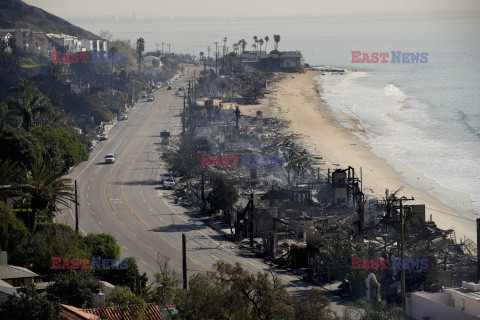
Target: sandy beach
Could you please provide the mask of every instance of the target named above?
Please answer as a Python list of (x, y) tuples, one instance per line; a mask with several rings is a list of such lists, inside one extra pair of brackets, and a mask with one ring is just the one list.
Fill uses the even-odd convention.
[[(400, 196), (412, 197), (416, 199), (407, 204), (426, 204), (426, 218), (431, 219), (442, 229), (454, 229), (456, 234), (457, 242), (466, 237), (476, 243), (476, 232), (475, 221), (465, 217), (456, 210), (443, 203), (431, 194), (415, 185), (415, 180), (422, 181), (423, 185), (430, 184), (429, 192), (441, 188), (422, 174), (414, 171), (399, 162), (389, 163), (381, 157), (374, 154), (370, 146), (360, 140), (357, 136), (368, 137), (359, 128), (353, 119), (349, 119), (350, 130), (341, 126), (321, 98), (322, 88), (315, 83), (314, 77), (321, 73), (315, 70), (310, 70), (300, 74), (285, 74), (283, 79), (273, 84), (269, 88), (271, 92), (259, 105), (251, 106), (241, 106), (242, 114), (254, 115), (257, 110), (262, 110), (264, 117), (275, 117), (290, 121), (289, 130), (302, 135), (302, 141), (305, 148), (313, 155), (322, 157), (327, 163), (320, 169), (330, 169), (354, 167), (358, 174), (362, 167), (364, 193), (368, 196), (372, 195), (380, 200), (385, 194), (385, 188), (394, 191), (401, 187)], [(458, 193), (458, 199), (463, 199), (464, 195)]]

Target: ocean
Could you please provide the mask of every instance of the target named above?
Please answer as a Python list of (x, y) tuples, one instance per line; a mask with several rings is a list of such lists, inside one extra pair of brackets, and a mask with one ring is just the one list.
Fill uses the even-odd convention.
[[(480, 193), (480, 12), (437, 12), (431, 13), (394, 15), (390, 14), (311, 17), (305, 16), (253, 19), (230, 18), (189, 21), (167, 20), (144, 23), (128, 23), (78, 24), (91, 31), (109, 30), (115, 38), (129, 39), (134, 43), (139, 36), (145, 39), (147, 51), (161, 48), (161, 42), (170, 43), (172, 51), (197, 55), (201, 52), (207, 53), (207, 45), (214, 49), (216, 40), (220, 45), (226, 36), (228, 47), (244, 37), (249, 51), (255, 35), (262, 38), (269, 35), (268, 50), (273, 49), (273, 34), (281, 34), (279, 50), (301, 50), (307, 64), (318, 66), (324, 65), (354, 69), (344, 75), (327, 74), (316, 79), (324, 89), (323, 98), (342, 124), (348, 126), (340, 110), (353, 118), (366, 133), (373, 152), (384, 158), (413, 185), (429, 191), (433, 195), (472, 219), (479, 213)], [(428, 63), (352, 63), (352, 50), (366, 53), (401, 51), (405, 53), (428, 53)]]

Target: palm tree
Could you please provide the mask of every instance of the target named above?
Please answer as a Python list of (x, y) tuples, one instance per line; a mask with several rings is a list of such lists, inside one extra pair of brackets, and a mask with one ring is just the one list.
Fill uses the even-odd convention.
[(22, 175), (20, 170), (16, 162), (13, 162), (7, 159), (8, 160), (2, 161), (0, 159), (0, 201), (6, 204), (7, 198), (17, 195), (18, 184), (21, 182)]
[(32, 126), (45, 125), (43, 124), (54, 123), (59, 120), (59, 115), (54, 109), (47, 97), (46, 97), (34, 86), (32, 81), (21, 79), (19, 87), (10, 88), (7, 92), (16, 94), (16, 98), (11, 96), (6, 99), (6, 103), (11, 112), (16, 113), (11, 110), (16, 110), (17, 114), (20, 114), (22, 118), (21, 123), (25, 130), (30, 130)]
[(258, 39), (258, 37), (256, 36), (253, 37), (255, 44), (255, 49), (257, 47)]
[(384, 196), (383, 200), (385, 203), (386, 210), (386, 214), (385, 219), (389, 220), (392, 216), (392, 212), (396, 220), (396, 213), (395, 207), (397, 199), (397, 193), (403, 189), (403, 187), (401, 187), (391, 194), (387, 188), (385, 191), (385, 198)]
[(275, 51), (278, 51), (278, 44), (281, 38), (280, 35), (274, 35), (275, 49)]
[(59, 203), (69, 207), (71, 202), (76, 200), (75, 199), (73, 191), (73, 187), (70, 183), (72, 179), (63, 178), (64, 173), (60, 169), (58, 166), (49, 167), (45, 161), (33, 164), (31, 170), (25, 169), (26, 179), (27, 183), (24, 187), (24, 192), (30, 201), (32, 222), (29, 215), (29, 225), (32, 236), (35, 232), (38, 218), (38, 211), (54, 207), (55, 203)]
[(265, 51), (267, 54), (267, 49), (268, 41), (270, 40), (268, 36), (265, 36), (264, 41), (265, 39)]
[(243, 50), (244, 52), (247, 45), (247, 41), (246, 43), (245, 39), (241, 39), (243, 40), (240, 40), (242, 49), (242, 54), (243, 52)]
[[(136, 44), (137, 59), (138, 65), (138, 72), (141, 73), (141, 66), (143, 62), (143, 53), (145, 49), (145, 42), (143, 38), (138, 38)], [(169, 47), (170, 49), (170, 46)]]
[(226, 52), (226, 47), (227, 37), (224, 37), (223, 40), (224, 44), (223, 51), (223, 56), (225, 56)]
[(263, 39), (259, 39), (260, 51), (260, 55), (262, 52), (261, 48), (264, 42), (264, 40)]

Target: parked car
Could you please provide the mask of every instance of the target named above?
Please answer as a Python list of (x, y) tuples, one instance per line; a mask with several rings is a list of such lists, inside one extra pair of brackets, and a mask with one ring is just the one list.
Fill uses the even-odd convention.
[(168, 85), (167, 90), (172, 90), (172, 88), (173, 87), (169, 86)]
[(119, 121), (126, 120), (128, 119), (128, 116), (125, 114), (121, 114), (119, 118)]
[(175, 179), (171, 176), (167, 176), (163, 181), (163, 188), (166, 189), (174, 189), (175, 187)]
[(147, 97), (147, 101), (154, 101), (154, 97), (150, 95)]
[(106, 165), (107, 164), (111, 164), (115, 163), (115, 159), (114, 154), (107, 154), (104, 159)]
[(180, 87), (179, 90), (180, 91), (184, 91), (186, 89), (184, 87)]
[(146, 93), (142, 93), (141, 96), (143, 98), (147, 98), (147, 94)]
[(108, 135), (105, 133), (104, 133), (100, 135), (100, 141), (107, 140), (108, 139)]
[(177, 90), (175, 93), (176, 96), (179, 96), (180, 94), (179, 90), (178, 92)]

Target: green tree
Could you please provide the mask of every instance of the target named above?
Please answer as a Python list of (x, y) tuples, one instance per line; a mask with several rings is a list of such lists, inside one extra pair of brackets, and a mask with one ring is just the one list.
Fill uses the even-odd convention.
[(223, 174), (219, 174), (215, 176), (213, 189), (209, 195), (208, 195), (207, 199), (210, 204), (213, 211), (216, 212), (219, 210), (224, 210), (224, 212), (229, 212), (238, 199), (238, 196), (235, 188), (230, 180)]
[(131, 292), (131, 290), (127, 287), (116, 287), (106, 295), (106, 306), (121, 306), (126, 307), (132, 305), (145, 306), (145, 300)]
[(331, 245), (325, 247), (323, 251), (322, 256), (317, 259), (322, 260), (324, 264), (318, 264), (319, 269), (326, 277), (328, 283), (333, 279), (343, 279), (351, 270), (350, 266), (351, 258), (354, 252), (352, 247), (350, 243), (345, 244), (334, 240), (332, 240)]
[(120, 248), (116, 241), (115, 237), (109, 234), (102, 233), (100, 234), (89, 234), (85, 237), (80, 240), (80, 245), (85, 251), (90, 253), (94, 257), (100, 257), (103, 259), (112, 259), (117, 260), (120, 256)]
[(208, 152), (211, 147), (207, 139), (203, 138), (196, 138), (193, 134), (184, 133), (186, 134), (181, 134), (179, 138), (171, 144), (163, 154), (163, 159), (168, 163), (169, 167), (178, 171), (183, 175), (187, 177), (190, 177), (200, 172), (202, 167), (201, 166), (200, 154)]
[(242, 54), (243, 52), (243, 50), (244, 52), (247, 45), (247, 41), (246, 43), (245, 39), (241, 39), (240, 42), (240, 43), (242, 50)]
[(167, 306), (172, 305), (180, 298), (181, 300), (181, 290), (180, 288), (181, 282), (179, 278), (162, 273), (155, 273), (155, 279), (148, 291), (148, 300), (154, 302), (159, 305), (163, 306)]
[(138, 38), (136, 44), (137, 59), (138, 67), (138, 72), (141, 73), (141, 66), (143, 62), (143, 53), (145, 49), (145, 42), (143, 38)]
[(61, 160), (63, 162), (62, 171), (65, 172), (71, 167), (83, 161), (88, 160), (88, 153), (78, 138), (76, 134), (64, 128), (49, 125), (38, 127), (33, 129), (32, 132), (43, 145), (47, 154), (46, 158), (53, 162)]
[(47, 124), (58, 123), (60, 116), (59, 112), (51, 104), (47, 97), (42, 94), (34, 85), (32, 81), (21, 79), (18, 87), (11, 88), (6, 92), (10, 93), (14, 93), (15, 96), (8, 96), (5, 102), (11, 110), (12, 109), (17, 110), (21, 116), (21, 124), (24, 129), (28, 131), (33, 127)]
[(293, 300), (293, 304), (295, 312), (295, 319), (300, 320), (322, 320), (335, 319), (335, 315), (328, 308), (329, 304), (329, 300), (325, 297), (320, 289), (314, 288), (305, 296), (301, 298)]
[(12, 264), (23, 266), (28, 266), (31, 270), (44, 275), (61, 272), (60, 270), (52, 270), (52, 257), (60, 257), (69, 261), (74, 258), (81, 259), (90, 259), (91, 255), (82, 249), (80, 245), (81, 236), (76, 233), (72, 228), (66, 225), (57, 223), (39, 223), (37, 231), (29, 243), (27, 241), (23, 241), (21, 246), (16, 251), (12, 253)]
[(79, 270), (75, 271), (71, 270), (70, 272), (60, 274), (54, 277), (54, 283), (48, 286), (46, 290), (49, 300), (57, 301), (63, 304), (71, 305), (80, 308), (87, 308), (92, 307), (93, 294), (103, 286), (98, 279), (94, 277), (93, 273), (88, 270)]
[(74, 200), (73, 186), (70, 184), (71, 180), (62, 177), (63, 173), (57, 166), (49, 167), (46, 162), (43, 161), (33, 164), (30, 170), (26, 170), (26, 176), (27, 186), (24, 187), (26, 195), (29, 197), (31, 205), (31, 216), (29, 219), (29, 225), (31, 233), (35, 233), (39, 211), (54, 207), (56, 202), (69, 207)]
[(11, 159), (10, 160), (18, 163), (30, 168), (32, 164), (41, 161), (42, 157), (42, 153), (44, 150), (42, 146), (34, 135), (26, 131), (22, 128), (18, 128), (6, 127), (4, 131), (0, 132), (0, 148), (2, 151), (0, 154), (0, 159), (5, 160)]
[(344, 320), (405, 320), (409, 319), (405, 314), (402, 309), (396, 306), (390, 305), (382, 300), (372, 302), (367, 300), (363, 298), (354, 303), (347, 306), (344, 316)]
[(23, 177), (22, 172), (18, 166), (16, 162), (13, 162), (8, 159), (6, 160), (0, 160), (0, 201), (6, 203), (7, 199), (19, 194), (18, 193), (19, 184)]
[(18, 290), (20, 294), (18, 296), (10, 295), (8, 300), (0, 309), (0, 318), (8, 320), (40, 319), (45, 320), (57, 320), (59, 316), (61, 308), (59, 304), (50, 301), (46, 298), (38, 293), (32, 284)]
[(125, 286), (129, 287), (131, 291), (137, 294), (142, 292), (145, 290), (148, 279), (146, 273), (140, 274), (136, 261), (134, 257), (130, 257), (126, 259), (128, 264), (127, 269), (120, 269), (100, 270), (96, 270), (95, 274), (99, 275), (100, 278), (115, 285), (121, 286)]
[(260, 48), (260, 53), (261, 55), (262, 51), (261, 49), (264, 42), (264, 40), (263, 39), (259, 39), (258, 41)]
[(25, 226), (15, 215), (7, 206), (0, 202), (0, 248), (9, 252), (13, 252), (16, 248), (27, 236), (28, 232)]
[(265, 52), (268, 53), (267, 50), (268, 41), (271, 39), (267, 36), (266, 35), (264, 39), (265, 41)]
[(274, 38), (274, 44), (275, 42), (274, 49), (276, 51), (278, 51), (278, 43), (279, 43), (281, 38), (280, 35), (275, 35), (273, 36)]

